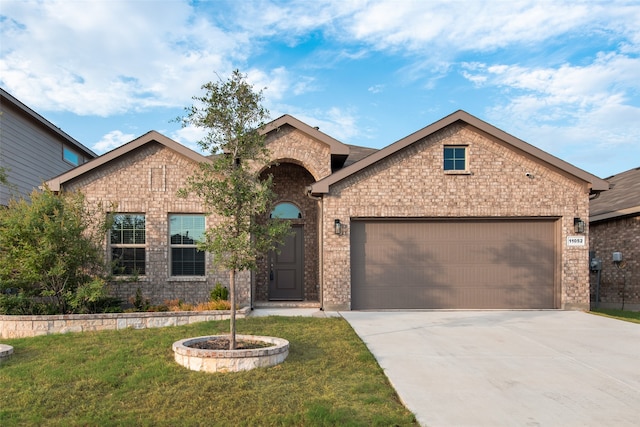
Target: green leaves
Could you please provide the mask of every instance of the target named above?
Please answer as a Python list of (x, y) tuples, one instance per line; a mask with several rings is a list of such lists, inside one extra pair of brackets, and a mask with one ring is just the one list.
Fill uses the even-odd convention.
[(29, 202), (23, 199), (11, 202), (8, 209), (0, 210), (0, 291), (8, 289), (17, 289), (27, 297), (45, 297), (58, 312), (62, 313), (79, 308), (72, 305), (76, 290), (100, 276), (104, 271), (104, 260), (101, 245), (104, 239), (104, 214), (93, 212), (86, 207), (81, 193), (63, 193), (58, 196), (47, 188), (42, 192), (34, 191)]
[(274, 198), (271, 179), (260, 180), (260, 172), (269, 165), (268, 151), (263, 137), (258, 131), (268, 116), (267, 110), (261, 106), (262, 92), (254, 92), (252, 86), (247, 83), (243, 74), (236, 69), (227, 81), (209, 82), (201, 87), (206, 91), (204, 96), (193, 98), (197, 103), (186, 110), (188, 114), (182, 118), (183, 125), (193, 125), (206, 128), (209, 134), (200, 142), (201, 148), (213, 154), (211, 162), (201, 163), (197, 172), (188, 179), (186, 188), (180, 190), (178, 195), (182, 197), (189, 193), (194, 193), (202, 200), (207, 210), (221, 218), (215, 226), (207, 230), (205, 242), (201, 242), (200, 249), (211, 252), (217, 265), (236, 271), (255, 268), (256, 256), (273, 248), (284, 236), (288, 227), (287, 223), (265, 219)]
[(265, 217), (274, 197), (271, 179), (260, 180), (260, 172), (269, 166), (268, 151), (263, 137), (258, 131), (269, 114), (261, 105), (262, 92), (255, 93), (242, 74), (236, 69), (228, 81), (210, 82), (203, 86), (207, 93), (202, 97), (193, 97), (200, 103), (187, 109), (188, 115), (182, 119), (183, 126), (192, 125), (207, 128), (208, 134), (199, 144), (202, 149), (212, 154), (212, 161), (201, 164), (199, 170), (187, 180), (187, 187), (177, 194), (183, 198), (189, 192), (197, 194), (202, 200), (206, 208), (221, 219), (206, 231), (206, 240), (199, 245), (199, 249), (213, 253), (215, 263), (229, 271), (231, 312), (230, 325), (230, 348), (235, 349), (235, 272), (255, 268), (257, 255), (273, 248), (284, 236), (288, 225)]

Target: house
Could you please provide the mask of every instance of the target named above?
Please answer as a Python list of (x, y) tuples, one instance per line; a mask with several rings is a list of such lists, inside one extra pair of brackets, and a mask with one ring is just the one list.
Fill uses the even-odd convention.
[[(585, 223), (589, 213), (589, 197), (609, 188), (608, 183), (518, 139), (465, 112), (460, 110), (380, 150), (347, 145), (286, 114), (262, 128), (274, 164), (262, 173), (272, 175), (278, 199), (273, 214), (290, 219), (293, 232), (279, 252), (265, 255), (256, 271), (242, 273), (238, 285), (239, 303), (254, 306), (271, 302), (311, 305), (330, 310), (368, 309), (507, 308), (589, 309), (589, 273)], [(216, 216), (207, 216), (197, 198), (177, 199), (176, 192), (204, 157), (154, 131), (49, 181), (50, 188), (81, 190), (90, 202), (117, 203), (116, 220), (107, 243), (109, 256), (118, 264), (123, 279), (113, 285), (119, 296), (129, 298), (140, 288), (144, 295), (159, 301), (166, 299), (204, 300), (216, 282), (226, 284), (228, 274), (211, 266), (209, 255), (198, 251), (195, 245), (206, 227), (217, 222)]]
[[(592, 306), (604, 308), (620, 308), (640, 310), (640, 167), (610, 177), (605, 179), (612, 185), (610, 190), (595, 197), (590, 201), (589, 236), (592, 262), (591, 284)], [(620, 261), (614, 260), (614, 253), (621, 254), (616, 256)]]
[(95, 153), (67, 134), (4, 90), (0, 88), (0, 166), (6, 173), (10, 186), (0, 185), (0, 205), (7, 206), (11, 197), (26, 197), (46, 180), (58, 175), (96, 157)]

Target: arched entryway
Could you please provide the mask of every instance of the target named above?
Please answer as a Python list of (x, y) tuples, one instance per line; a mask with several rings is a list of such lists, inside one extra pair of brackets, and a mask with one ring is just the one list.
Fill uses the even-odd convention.
[(315, 181), (312, 175), (301, 165), (281, 161), (278, 165), (273, 166), (263, 172), (263, 178), (269, 174), (273, 176), (274, 191), (277, 195), (274, 210), (271, 214), (291, 222), (292, 233), (285, 241), (283, 247), (259, 260), (255, 278), (255, 301), (294, 301), (319, 302), (318, 225), (318, 201), (307, 196), (305, 189)]

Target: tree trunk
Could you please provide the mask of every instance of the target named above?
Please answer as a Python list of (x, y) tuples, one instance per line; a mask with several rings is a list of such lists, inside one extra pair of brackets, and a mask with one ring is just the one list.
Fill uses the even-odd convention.
[(236, 271), (234, 270), (230, 270), (230, 312), (230, 345), (229, 349), (232, 350), (236, 349), (236, 285), (235, 281)]

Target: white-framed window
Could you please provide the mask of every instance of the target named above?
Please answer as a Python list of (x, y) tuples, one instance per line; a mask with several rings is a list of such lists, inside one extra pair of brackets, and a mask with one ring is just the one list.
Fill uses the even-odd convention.
[(169, 217), (169, 226), (170, 262), (171, 276), (205, 276), (205, 252), (198, 250), (197, 245), (199, 242), (203, 241), (205, 232), (205, 219), (204, 215), (198, 214), (171, 214)]
[(77, 152), (66, 146), (63, 146), (63, 160), (75, 166), (79, 165), (81, 161), (81, 157)]
[(146, 218), (144, 214), (132, 214), (118, 213), (113, 215), (113, 221), (110, 232), (110, 243), (112, 267), (112, 271), (114, 275), (144, 275), (146, 272)]
[(444, 146), (444, 157), (443, 155), (444, 162), (443, 166), (445, 171), (467, 171), (468, 167), (467, 150), (467, 146)]

